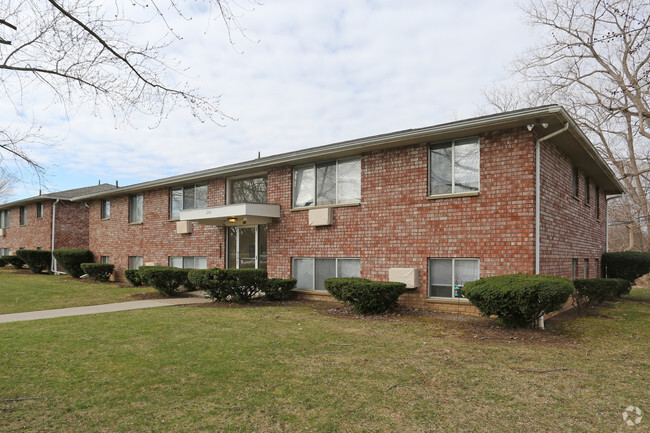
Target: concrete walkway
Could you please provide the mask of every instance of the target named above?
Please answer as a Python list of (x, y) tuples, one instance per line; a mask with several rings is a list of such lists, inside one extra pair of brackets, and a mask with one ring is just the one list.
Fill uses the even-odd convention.
[(213, 301), (209, 299), (198, 297), (189, 297), (187, 298), (168, 298), (162, 299), (134, 301), (68, 308), (17, 313), (7, 314), (0, 315), (0, 323), (56, 318), (61, 317), (84, 315), (115, 312), (158, 307), (189, 305), (208, 303)]

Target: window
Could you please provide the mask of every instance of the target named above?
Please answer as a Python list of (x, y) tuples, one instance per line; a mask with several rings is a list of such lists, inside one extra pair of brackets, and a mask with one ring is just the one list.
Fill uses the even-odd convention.
[(201, 257), (183, 256), (185, 257), (169, 256), (169, 266), (180, 268), (197, 269), (207, 269), (207, 257)]
[(106, 264), (110, 263), (110, 257), (108, 256), (100, 256), (100, 263), (104, 263)]
[(110, 213), (111, 209), (110, 200), (101, 200), (101, 216), (100, 216), (102, 220), (110, 219)]
[(594, 278), (599, 278), (600, 272), (600, 264), (599, 259), (595, 259), (594, 274)]
[(22, 226), (26, 225), (26, 207), (24, 206), (20, 206), (19, 209), (19, 225)]
[(465, 258), (445, 259), (431, 258), (429, 261), (429, 297), (440, 297), (449, 298), (456, 297), (454, 291), (455, 287), (462, 288), (465, 283), (479, 279), (479, 259), (463, 259)]
[(292, 264), (293, 278), (297, 279), (297, 288), (307, 290), (314, 290), (325, 291), (324, 281), (328, 278), (359, 278), (361, 268), (360, 259), (356, 258), (292, 258)]
[(180, 219), (180, 210), (188, 209), (203, 208), (207, 207), (207, 183), (198, 184), (180, 187), (172, 187), (170, 190), (170, 219)]
[(6, 228), (10, 227), (10, 210), (4, 210), (0, 211), (0, 228)]
[(141, 223), (143, 220), (143, 194), (139, 194), (131, 195), (129, 197), (129, 223)]
[(596, 185), (595, 192), (594, 204), (595, 208), (595, 215), (597, 220), (600, 219), (600, 188)]
[(138, 269), (143, 263), (143, 257), (141, 256), (129, 256), (128, 259), (128, 269)]
[(0, 256), (10, 255), (10, 249), (8, 248), (0, 248)]
[(479, 191), (480, 153), (480, 147), (478, 138), (471, 138), (433, 145), (430, 147), (429, 166), (429, 196), (452, 194), (459, 194), (469, 192)]
[(590, 203), (590, 179), (587, 177), (585, 177), (585, 184), (584, 199), (585, 205), (589, 205)]
[(361, 160), (359, 156), (354, 158), (344, 159), (324, 163), (314, 164), (294, 168), (293, 184), (294, 202), (294, 207), (300, 207), (321, 206), (361, 202)]
[(585, 279), (589, 278), (589, 259), (584, 259), (584, 263), (583, 276)]
[(40, 247), (36, 247), (36, 250), (41, 250), (44, 248)]
[(577, 167), (573, 167), (572, 178), (572, 193), (575, 198), (579, 198), (579, 174), (578, 169)]
[(44, 206), (43, 202), (37, 202), (36, 205), (36, 214), (37, 218), (43, 218), (44, 210)]
[(577, 258), (573, 258), (572, 261), (571, 265), (572, 267), (572, 277), (570, 277), (574, 280), (577, 279), (578, 267), (578, 260)]
[(267, 176), (259, 176), (247, 178), (229, 180), (229, 186), (228, 195), (230, 204), (245, 203), (256, 203), (263, 204), (267, 203)]

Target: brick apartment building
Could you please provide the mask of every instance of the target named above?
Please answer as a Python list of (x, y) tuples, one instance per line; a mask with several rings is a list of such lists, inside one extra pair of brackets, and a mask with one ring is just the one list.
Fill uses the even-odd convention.
[(9, 255), (20, 249), (38, 249), (49, 250), (63, 248), (88, 248), (89, 239), (88, 208), (84, 203), (72, 202), (73, 197), (101, 192), (116, 188), (114, 185), (102, 184), (96, 186), (74, 189), (41, 195), (4, 204), (0, 204), (0, 255)]
[(297, 277), (299, 294), (309, 297), (325, 296), (323, 280), (335, 276), (359, 276), (372, 279), (405, 281), (412, 288), (401, 298), (404, 304), (441, 310), (463, 311), (472, 309), (466, 300), (454, 296), (454, 288), (480, 277), (517, 272), (550, 274), (568, 277), (599, 277), (599, 259), (606, 250), (607, 226), (607, 195), (623, 193), (623, 188), (594, 148), (563, 108), (553, 105), (498, 114), (327, 145), (108, 190), (79, 195), (74, 201), (88, 205), (89, 247), (99, 260), (115, 263), (117, 279), (125, 269), (147, 264), (193, 267), (266, 268), (272, 277)]

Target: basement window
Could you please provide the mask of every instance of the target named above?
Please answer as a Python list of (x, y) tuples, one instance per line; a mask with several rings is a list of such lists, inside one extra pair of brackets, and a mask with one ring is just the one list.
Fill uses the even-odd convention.
[(174, 267), (180, 268), (195, 269), (207, 269), (207, 257), (199, 256), (196, 257), (192, 256), (182, 256), (184, 257), (176, 256), (169, 256), (169, 266)]
[(360, 259), (356, 258), (292, 258), (292, 277), (297, 279), (296, 289), (326, 291), (324, 281), (328, 278), (359, 278), (361, 268)]
[(462, 288), (465, 283), (479, 279), (479, 259), (455, 258), (429, 258), (429, 289), (428, 296), (431, 298), (454, 298), (455, 287)]

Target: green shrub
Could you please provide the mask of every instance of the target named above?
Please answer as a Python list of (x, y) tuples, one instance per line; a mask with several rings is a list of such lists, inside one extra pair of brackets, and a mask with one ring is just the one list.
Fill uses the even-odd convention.
[(0, 256), (0, 268), (3, 267), (5, 267), (8, 263), (7, 259), (5, 258), (8, 256)]
[(23, 268), (25, 264), (23, 260), (19, 257), (15, 255), (7, 255), (2, 257), (5, 263), (4, 266), (8, 265), (12, 265), (15, 269), (21, 269)]
[(75, 278), (78, 278), (85, 274), (81, 267), (81, 263), (91, 263), (94, 261), (94, 257), (91, 251), (86, 249), (55, 249), (52, 253), (60, 266), (71, 276)]
[(358, 278), (330, 278), (325, 280), (325, 287), (334, 298), (351, 306), (354, 312), (358, 314), (378, 314), (395, 307), (400, 295), (404, 293), (406, 289), (406, 285), (402, 283), (390, 282), (381, 282)]
[(161, 293), (166, 296), (173, 296), (179, 293), (179, 287), (185, 284), (187, 281), (188, 270), (180, 268), (163, 266), (141, 266), (138, 270), (140, 276), (143, 282), (159, 291)]
[(514, 327), (523, 327), (533, 323), (540, 315), (560, 309), (568, 299), (574, 291), (573, 283), (568, 279), (560, 277), (541, 275), (515, 274), (483, 278), (465, 284), (463, 288), (463, 294), (471, 303), (477, 307), (484, 316), (496, 316), (504, 325)]
[(292, 290), (296, 287), (297, 281), (295, 278), (282, 279), (280, 278), (270, 278), (267, 282), (267, 286), (264, 292), (264, 299), (272, 301), (280, 301), (288, 299), (292, 294)]
[(127, 280), (134, 287), (142, 286), (143, 282), (137, 269), (126, 269), (128, 270), (124, 270), (124, 275)]
[(602, 278), (596, 278), (592, 279), (579, 279), (573, 280), (577, 296), (588, 298), (590, 302), (600, 303), (613, 298), (618, 297), (629, 292), (631, 288), (631, 284), (626, 279)]
[(26, 249), (22, 250), (17, 250), (15, 255), (21, 258), (33, 273), (40, 273), (50, 267), (51, 261), (52, 256), (50, 251), (42, 250), (28, 250)]
[(215, 268), (203, 270), (191, 270), (188, 274), (188, 278), (197, 289), (205, 291), (212, 300), (216, 301), (224, 301), (228, 300), (232, 293), (231, 288), (230, 276), (226, 269)]
[(106, 263), (81, 263), (81, 269), (93, 279), (99, 282), (107, 282), (112, 274), (114, 269), (114, 265)]
[(226, 274), (225, 283), (229, 286), (228, 289), (230, 293), (230, 300), (236, 302), (247, 302), (260, 292), (266, 291), (268, 280), (267, 271), (262, 269), (226, 269)]
[(627, 251), (625, 252), (615, 252), (602, 254), (602, 264), (605, 274), (609, 278), (621, 278), (626, 280), (633, 284), (636, 279), (650, 272), (650, 253), (636, 252)]

